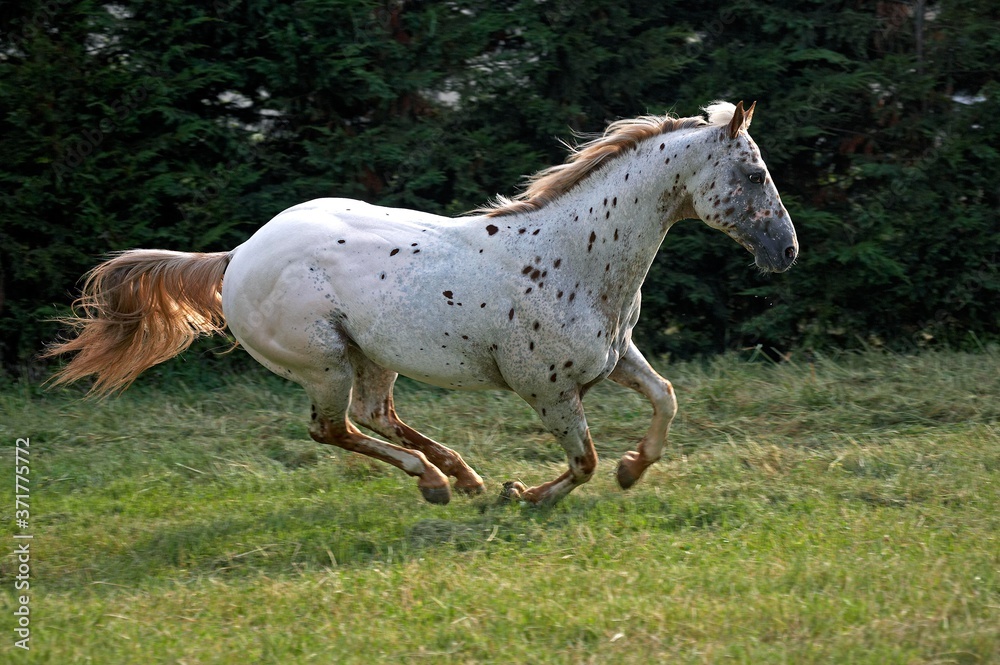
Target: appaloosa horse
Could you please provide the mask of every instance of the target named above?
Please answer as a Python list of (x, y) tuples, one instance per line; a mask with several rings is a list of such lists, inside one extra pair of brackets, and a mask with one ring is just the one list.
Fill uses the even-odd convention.
[[(798, 249), (794, 228), (748, 130), (753, 109), (721, 102), (706, 107), (707, 118), (643, 117), (611, 123), (603, 135), (575, 149), (565, 163), (536, 174), (523, 194), (456, 219), (342, 199), (318, 199), (286, 209), (231, 252), (202, 254), (137, 249), (121, 253), (90, 271), (79, 302), (78, 337), (52, 347), (47, 355), (78, 352), (55, 378), (63, 383), (96, 373), (95, 392), (106, 393), (127, 387), (144, 369), (180, 353), (200, 334), (222, 332), (226, 325), (245, 350), (270, 370), (303, 386), (313, 403), (309, 433), (315, 440), (383, 460), (415, 477), (427, 501), (445, 504), (451, 497), (448, 475), (456, 478), (456, 490), (482, 492), (483, 479), (455, 452), (408, 427), (394, 413), (392, 390), (397, 374), (449, 389), (511, 389), (530, 405), (567, 453), (569, 469), (553, 481), (529, 488), (515, 482), (504, 485), (504, 495), (533, 503), (555, 502), (591, 477), (598, 463), (580, 399), (591, 386), (607, 377), (644, 395), (653, 403), (653, 423), (635, 450), (624, 454), (617, 471), (618, 484), (627, 489), (660, 457), (677, 407), (671, 384), (652, 369), (630, 338), (640, 312), (640, 287), (668, 229), (679, 219), (696, 217), (731, 236), (753, 254), (760, 270), (781, 272), (793, 265)], [(363, 434), (356, 425), (364, 426), (385, 440)]]

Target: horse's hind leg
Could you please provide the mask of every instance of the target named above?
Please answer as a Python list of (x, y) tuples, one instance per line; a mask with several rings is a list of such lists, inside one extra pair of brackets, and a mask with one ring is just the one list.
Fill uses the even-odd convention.
[(450, 487), (447, 477), (419, 451), (412, 451), (365, 435), (347, 419), (347, 412), (351, 399), (352, 374), (345, 358), (342, 364), (324, 372), (320, 380), (302, 382), (313, 401), (311, 421), (309, 432), (312, 438), (318, 442), (332, 445), (386, 462), (418, 478), (418, 485), (425, 499), (431, 503), (446, 504), (450, 499)]
[(649, 429), (638, 445), (637, 451), (629, 451), (621, 458), (616, 474), (619, 485), (624, 489), (631, 487), (637, 481), (648, 467), (660, 458), (667, 439), (670, 425), (677, 411), (677, 404), (672, 385), (652, 368), (635, 345), (631, 343), (626, 353), (619, 361), (615, 369), (608, 377), (615, 382), (643, 394), (653, 405), (653, 418)]
[(399, 445), (420, 451), (434, 465), (446, 474), (456, 478), (455, 489), (471, 494), (481, 493), (485, 488), (481, 478), (462, 458), (458, 453), (427, 437), (407, 425), (398, 418), (394, 409), (392, 391), (397, 374), (373, 363), (356, 349), (349, 355), (355, 372), (354, 383), (354, 392), (351, 402), (351, 416), (354, 421)]

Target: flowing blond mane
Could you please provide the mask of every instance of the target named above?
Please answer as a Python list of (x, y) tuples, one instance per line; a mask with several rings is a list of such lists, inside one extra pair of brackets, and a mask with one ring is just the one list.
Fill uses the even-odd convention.
[(716, 102), (704, 108), (708, 119), (699, 116), (679, 118), (667, 114), (662, 116), (648, 115), (612, 122), (601, 135), (576, 147), (569, 146), (571, 152), (564, 163), (543, 170), (527, 178), (527, 186), (523, 192), (513, 197), (497, 196), (494, 202), (473, 212), (491, 217), (496, 217), (529, 212), (542, 208), (566, 193), (598, 169), (637, 146), (641, 142), (652, 137), (682, 129), (712, 125), (723, 125), (729, 123), (735, 113), (735, 106), (727, 102)]

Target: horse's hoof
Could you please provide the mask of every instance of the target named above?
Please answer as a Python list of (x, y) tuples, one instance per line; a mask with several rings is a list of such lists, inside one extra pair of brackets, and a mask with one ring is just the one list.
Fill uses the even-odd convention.
[(622, 489), (629, 489), (639, 480), (646, 467), (643, 464), (638, 453), (631, 451), (623, 456), (619, 462), (615, 473), (617, 482)]
[(457, 491), (468, 496), (473, 496), (481, 494), (485, 491), (485, 486), (482, 482), (478, 484), (468, 485), (462, 485), (456, 484), (453, 488)]
[(420, 490), (425, 500), (433, 504), (444, 505), (449, 503), (451, 496), (451, 491), (450, 486), (446, 485), (442, 487), (420, 487)]
[(503, 484), (500, 496), (501, 500), (506, 501), (515, 501), (520, 500), (523, 494), (527, 489), (525, 485), (518, 481), (508, 481)]
[(616, 469), (616, 479), (619, 485), (623, 489), (628, 489), (634, 485), (637, 482), (638, 478), (632, 475), (631, 471), (620, 462), (619, 463)]

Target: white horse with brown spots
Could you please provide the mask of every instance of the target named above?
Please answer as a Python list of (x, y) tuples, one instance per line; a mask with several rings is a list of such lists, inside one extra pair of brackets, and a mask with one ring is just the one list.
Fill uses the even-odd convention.
[[(504, 486), (504, 495), (534, 503), (557, 501), (593, 475), (597, 461), (581, 401), (588, 388), (607, 377), (646, 396), (653, 405), (653, 423), (634, 451), (624, 454), (616, 474), (621, 487), (629, 488), (662, 453), (676, 406), (672, 385), (652, 369), (630, 338), (640, 312), (640, 287), (667, 231), (677, 220), (696, 217), (731, 236), (753, 254), (760, 269), (781, 272), (793, 264), (798, 252), (795, 230), (748, 130), (753, 108), (718, 102), (706, 108), (707, 118), (644, 117), (612, 123), (603, 135), (577, 148), (565, 163), (536, 174), (523, 194), (457, 220), (343, 199), (317, 199), (283, 211), (233, 251), (209, 255), (137, 249), (119, 254), (90, 272), (80, 302), (79, 336), (52, 347), (48, 355), (78, 352), (55, 378), (62, 383), (96, 373), (95, 391), (107, 393), (125, 387), (143, 370), (184, 350), (198, 334), (220, 332), (227, 325), (242, 347), (267, 368), (302, 385), (313, 402), (310, 435), (317, 441), (380, 459), (416, 477), (426, 500), (441, 504), (450, 500), (450, 475), (459, 491), (481, 492), (484, 483), (457, 453), (409, 428), (394, 413), (392, 390), (397, 374), (449, 389), (511, 389), (529, 403), (566, 452), (569, 469), (552, 481), (528, 489), (515, 481)], [(365, 435), (357, 424), (382, 437)]]

